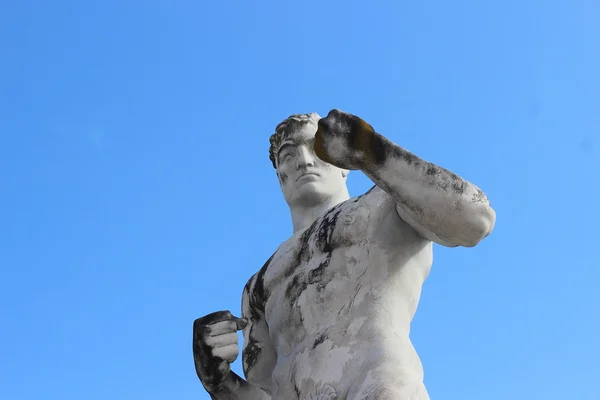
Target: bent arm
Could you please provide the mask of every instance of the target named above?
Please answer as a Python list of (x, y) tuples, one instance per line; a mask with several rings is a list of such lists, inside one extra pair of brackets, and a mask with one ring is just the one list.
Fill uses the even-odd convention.
[(211, 400), (269, 400), (272, 398), (268, 394), (259, 387), (250, 384), (233, 372), (230, 372), (229, 376), (226, 382), (218, 388), (210, 392)]
[(262, 314), (253, 303), (251, 293), (253, 293), (257, 277), (260, 273), (250, 279), (244, 289), (242, 297), (242, 317), (246, 319), (248, 323), (243, 331), (244, 341), (242, 353), (242, 363), (246, 380), (231, 371), (225, 383), (218, 388), (210, 391), (211, 399), (216, 400), (270, 400), (271, 377), (276, 361), (276, 354), (271, 344), (267, 327)]
[(473, 247), (490, 234), (494, 226), (496, 216), (486, 196), (479, 188), (448, 170), (420, 158), (397, 145), (381, 135), (373, 132), (373, 140), (377, 145), (378, 153), (377, 162), (373, 159), (364, 166), (363, 172), (378, 186), (394, 198), (399, 216), (422, 236), (439, 244), (450, 247), (462, 246)]

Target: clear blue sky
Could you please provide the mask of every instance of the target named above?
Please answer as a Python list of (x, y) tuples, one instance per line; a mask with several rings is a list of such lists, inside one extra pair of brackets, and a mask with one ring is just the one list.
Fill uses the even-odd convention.
[[(268, 158), (268, 138), (277, 123), (290, 114), (339, 108), (363, 117), (381, 133), (419, 156), (457, 172), (486, 191), (498, 215), (494, 233), (475, 249), (435, 249), (434, 266), (413, 325), (412, 337), (424, 364), (426, 383), (433, 400), (600, 399), (600, 307), (598, 238), (600, 195), (600, 5), (594, 1), (372, 1), (243, 1), (17, 1), (0, 5), (0, 398), (9, 400), (208, 399), (194, 373), (191, 349), (192, 321), (206, 313), (227, 308), (239, 315), (242, 286), (291, 232), (289, 213)], [(352, 196), (369, 189), (371, 183), (357, 171), (348, 180)]]

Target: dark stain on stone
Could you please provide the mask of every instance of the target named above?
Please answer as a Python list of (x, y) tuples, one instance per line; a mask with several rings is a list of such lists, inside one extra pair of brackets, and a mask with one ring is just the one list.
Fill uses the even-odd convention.
[(292, 273), (300, 263), (300, 262), (304, 262), (308, 261), (309, 257), (309, 252), (308, 254), (309, 246), (309, 242), (313, 235), (319, 224), (319, 220), (318, 219), (313, 222), (309, 228), (304, 231), (300, 238), (301, 246), (298, 256), (296, 260), (296, 265), (290, 269)]
[[(316, 279), (322, 275), (322, 271), (328, 266), (332, 249), (331, 238), (337, 222), (343, 203), (337, 205), (330, 210), (322, 217), (314, 222), (300, 237), (301, 247), (295, 261), (295, 265), (292, 265), (289, 269), (289, 274), (297, 273), (292, 280), (286, 289), (285, 296), (290, 302), (296, 301), (298, 297), (307, 287), (309, 283), (315, 283)], [(309, 244), (315, 237), (316, 245), (322, 252), (327, 253), (325, 259), (320, 265), (307, 276), (296, 270), (301, 262), (308, 262), (310, 257), (309, 250)]]
[(250, 303), (251, 309), (255, 309), (264, 312), (266, 301), (268, 297), (268, 293), (266, 289), (264, 283), (264, 276), (274, 256), (274, 253), (267, 261), (255, 276), (255, 283), (254, 288), (250, 296)]
[(339, 215), (341, 212), (343, 203), (340, 203), (327, 212), (321, 219), (318, 230), (317, 235), (317, 246), (322, 252), (327, 253), (331, 253), (332, 249), (331, 239), (338, 220)]
[(457, 180), (453, 183), (452, 187), (457, 194), (461, 195), (464, 193), (465, 183), (463, 180)]
[(300, 398), (301, 393), (297, 385), (296, 378), (297, 368), (296, 364), (292, 365), (290, 373), (290, 383), (291, 381), (294, 385), (294, 390), (297, 399), (301, 399)]
[[(265, 305), (268, 294), (264, 284), (264, 276), (274, 256), (274, 253), (256, 274), (248, 282), (244, 288), (244, 294), (249, 297), (250, 321), (259, 321), (264, 318), (264, 313)], [(243, 363), (246, 367), (246, 371), (252, 369), (256, 364), (260, 358), (262, 351), (259, 342), (255, 339), (254, 330), (254, 326), (252, 323), (249, 328), (248, 339), (248, 344), (244, 349), (242, 355)], [(250, 292), (253, 282), (254, 284), (252, 292)]]
[(474, 189), (471, 200), (474, 202), (482, 202), (487, 201), (487, 197), (486, 196), (481, 189), (477, 188)]
[(248, 345), (244, 348), (242, 356), (243, 358), (243, 362), (246, 371), (251, 370), (256, 364), (260, 358), (262, 350), (258, 342), (255, 338), (253, 331), (255, 327), (251, 326), (250, 331), (248, 335)]
[(408, 165), (412, 165), (415, 167), (419, 166), (422, 160), (414, 154), (396, 145), (384, 137), (382, 136), (382, 140), (389, 149), (388, 152), (392, 154), (393, 158), (404, 160)]
[(358, 117), (354, 116), (345, 116), (347, 127), (348, 125), (348, 138), (352, 147), (357, 150), (362, 152), (366, 157), (367, 163), (380, 166), (386, 161), (389, 149), (385, 140), (382, 136), (376, 133), (373, 127)]
[[(285, 297), (286, 301), (293, 310), (301, 294), (307, 289), (309, 284), (316, 284), (316, 290), (320, 292), (333, 277), (333, 274), (325, 274), (330, 261), (333, 248), (332, 237), (343, 203), (341, 203), (330, 210), (322, 217), (316, 220), (300, 237), (301, 245), (300, 249), (293, 263), (288, 270), (290, 275), (294, 274), (287, 286), (285, 292)], [(324, 254), (324, 259), (315, 270), (307, 271), (298, 269), (301, 263), (309, 262), (312, 255), (310, 250), (312, 242)], [(300, 329), (303, 323), (301, 312), (293, 311), (289, 318), (290, 325)]]
[(457, 175), (446, 169), (437, 166), (433, 164), (429, 164), (426, 170), (426, 174), (432, 178), (432, 184), (447, 192), (451, 191), (459, 195), (463, 195), (467, 189), (469, 184), (463, 179)]
[(430, 164), (427, 169), (426, 171), (427, 175), (435, 175), (439, 173), (439, 169), (435, 166), (436, 165)]
[(312, 348), (315, 349), (318, 345), (323, 343), (328, 337), (326, 333), (322, 333), (318, 335), (313, 344)]
[(381, 166), (385, 163), (389, 149), (389, 147), (385, 141), (384, 141), (382, 136), (378, 134), (373, 131), (370, 135), (370, 142), (369, 146), (371, 150), (367, 152), (370, 162), (378, 166)]
[(296, 384), (294, 384), (294, 390), (296, 395), (299, 400), (300, 397), (300, 391)]
[(255, 320), (260, 319), (261, 317), (258, 310), (256, 309), (256, 305), (254, 300), (253, 302), (253, 297), (250, 292), (250, 288), (251, 288), (253, 282), (255, 282), (256, 276), (255, 274), (246, 284), (244, 288), (244, 292), (243, 296), (244, 296), (248, 299), (250, 315), (249, 314), (250, 319)]
[(307, 262), (310, 256), (309, 251), (309, 241), (317, 226), (318, 220), (317, 220), (304, 232), (302, 234), (300, 238), (301, 246), (297, 256), (291, 261), (291, 265), (287, 269), (285, 278), (287, 278), (293, 274), (296, 274), (288, 285), (285, 292), (285, 297), (292, 305), (296, 301), (300, 294), (305, 290), (308, 285), (305, 273), (298, 271), (298, 268), (302, 262)]
[(317, 284), (316, 291), (321, 291), (333, 277), (332, 273), (327, 274), (326, 271), (329, 265), (331, 259), (333, 248), (332, 239), (344, 202), (335, 206), (323, 216), (320, 220), (316, 234), (316, 245), (323, 254), (325, 258), (321, 262), (318, 267), (312, 270), (308, 274), (308, 284)]
[(292, 304), (297, 300), (300, 295), (307, 287), (308, 283), (306, 279), (301, 272), (295, 275), (292, 280), (288, 285), (286, 289), (285, 296)]
[(318, 267), (310, 271), (308, 275), (308, 284), (316, 284), (316, 288), (318, 292), (322, 291), (329, 282), (333, 278), (333, 274), (330, 274), (329, 279), (325, 280), (325, 276), (324, 272), (329, 265), (331, 257), (329, 253), (324, 260), (320, 263)]
[(285, 185), (286, 184), (288, 179), (288, 175), (282, 172), (279, 172), (279, 176), (282, 183), (283, 184)]

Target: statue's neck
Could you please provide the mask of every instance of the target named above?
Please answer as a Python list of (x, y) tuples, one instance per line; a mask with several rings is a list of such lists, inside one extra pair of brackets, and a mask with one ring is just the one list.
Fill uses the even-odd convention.
[(304, 207), (300, 206), (290, 207), (294, 234), (307, 228), (323, 214), (335, 206), (349, 199), (350, 197), (346, 188), (338, 193), (318, 204), (308, 207)]

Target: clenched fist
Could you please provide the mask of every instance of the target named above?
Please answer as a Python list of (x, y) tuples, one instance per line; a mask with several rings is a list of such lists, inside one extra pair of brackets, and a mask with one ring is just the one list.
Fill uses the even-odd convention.
[(372, 126), (357, 116), (335, 109), (330, 111), (326, 117), (319, 120), (315, 140), (314, 149), (317, 156), (322, 160), (343, 169), (352, 170), (362, 170), (367, 166), (380, 164), (384, 161), (386, 150), (384, 142), (379, 139)]
[(193, 329), (193, 353), (196, 372), (206, 390), (211, 392), (225, 382), (230, 372), (230, 364), (234, 362), (238, 356), (239, 352), (237, 331), (245, 328), (247, 320), (235, 317), (228, 311), (219, 311), (194, 320)]

